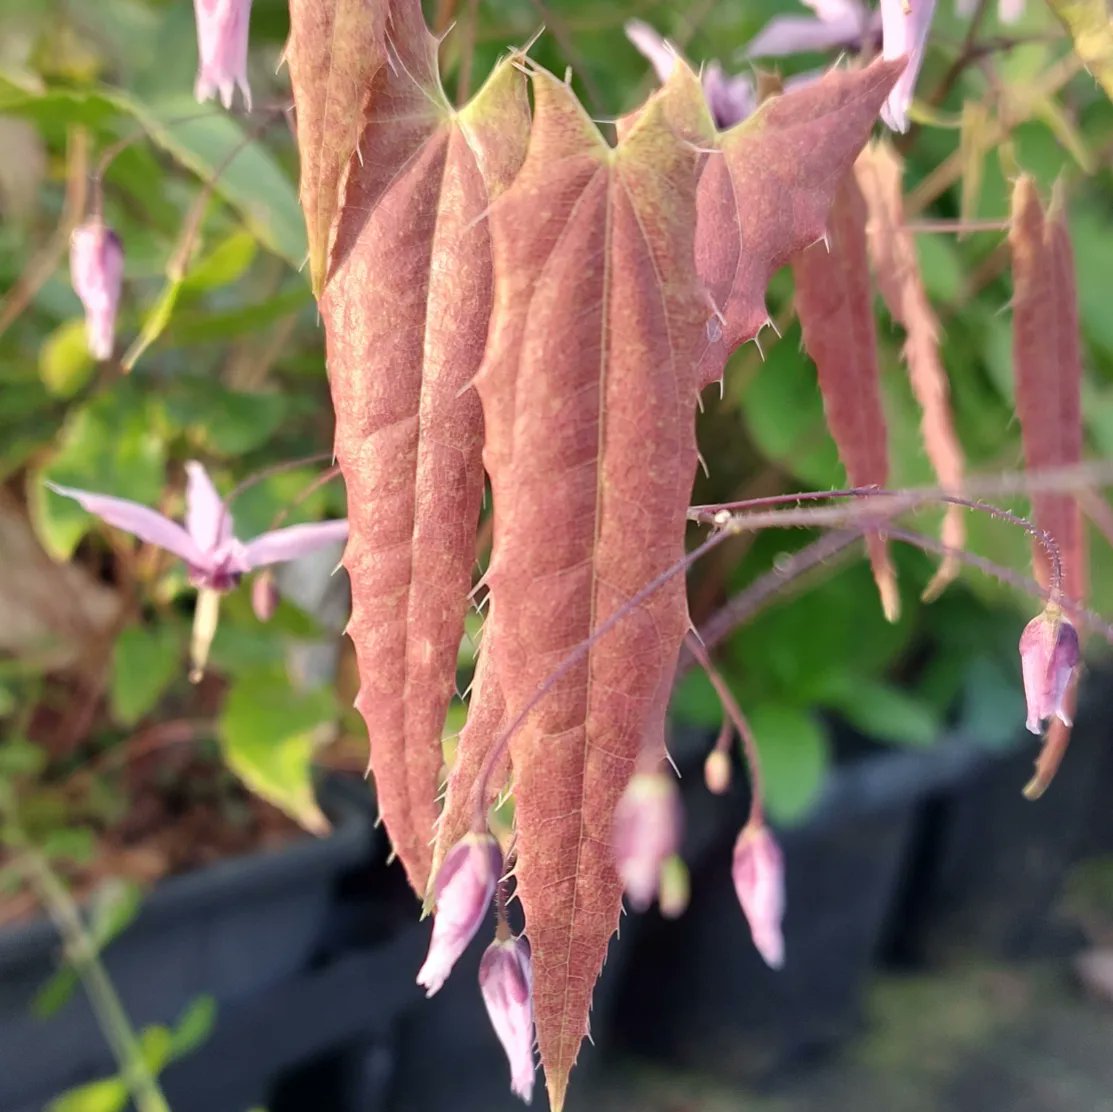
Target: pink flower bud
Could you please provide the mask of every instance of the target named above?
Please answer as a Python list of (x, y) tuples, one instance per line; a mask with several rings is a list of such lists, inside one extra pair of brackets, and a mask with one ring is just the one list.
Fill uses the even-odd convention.
[(672, 778), (661, 772), (635, 774), (620, 799), (614, 815), (613, 845), (616, 867), (632, 907), (639, 912), (647, 909), (657, 894), (662, 865), (679, 847), (683, 823), (681, 804)]
[(87, 343), (90, 353), (98, 360), (109, 359), (114, 348), (115, 326), (123, 274), (123, 253), (119, 237), (98, 218), (93, 218), (76, 228), (71, 237), (70, 262), (72, 284), (85, 309)]
[(251, 598), (253, 611), (260, 622), (267, 623), (273, 617), (278, 605), (279, 595), (273, 572), (266, 568), (256, 576), (252, 584)]
[(730, 788), (732, 773), (730, 757), (725, 751), (716, 748), (707, 756), (704, 767), (705, 782), (709, 791), (718, 795), (725, 794)]
[(1022, 632), (1019, 647), (1027, 708), (1027, 729), (1038, 735), (1046, 718), (1057, 717), (1066, 725), (1071, 726), (1066, 697), (1080, 659), (1079, 639), (1075, 628), (1058, 610), (1049, 608), (1030, 621)]
[(511, 1091), (527, 1104), (531, 1102), (535, 1077), (534, 1046), (534, 1025), (532, 1005), (532, 976), (529, 944), (524, 938), (494, 941), (485, 952), (480, 962), (479, 979), (482, 996), (493, 1027), (511, 1064)]
[(784, 965), (784, 941), (781, 927), (785, 906), (784, 871), (782, 853), (768, 828), (759, 820), (749, 822), (741, 831), (734, 849), (732, 875), (737, 897), (750, 927), (754, 945), (764, 960), (771, 968), (778, 969)]
[(199, 66), (195, 87), (195, 97), (199, 102), (211, 99), (218, 91), (224, 108), (230, 108), (235, 87), (239, 86), (247, 111), (252, 107), (251, 93), (247, 78), (247, 57), (249, 25), (252, 0), (194, 0), (198, 42)]
[(502, 867), (502, 857), (496, 840), (489, 834), (472, 834), (465, 835), (448, 853), (437, 875), (434, 888), (436, 909), (430, 946), (426, 960), (417, 976), (417, 983), (425, 987), (430, 998), (442, 987), (453, 967), (472, 939), (486, 916)]

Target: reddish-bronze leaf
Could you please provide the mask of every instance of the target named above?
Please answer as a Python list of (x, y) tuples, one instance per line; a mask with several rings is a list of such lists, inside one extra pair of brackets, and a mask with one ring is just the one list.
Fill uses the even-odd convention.
[(485, 812), (494, 802), (506, 785), (510, 770), (509, 751), (504, 751), (496, 755), (485, 785), (486, 791), (480, 800), (473, 799), (472, 793), (477, 780), (484, 771), (493, 744), (499, 739), (506, 725), (506, 708), (499, 680), (496, 660), (494, 615), (491, 610), (486, 621), (469, 703), (467, 720), (458, 738), (455, 757), (447, 781), (443, 808), (439, 817), (430, 873), (430, 891), (426, 895), (427, 908), (432, 904), (432, 883), (446, 854), (472, 828), (477, 805)]
[(767, 319), (764, 295), (770, 276), (794, 254), (824, 237), (828, 212), (837, 188), (866, 141), (880, 107), (903, 67), (903, 62), (876, 62), (863, 70), (831, 72), (818, 81), (769, 98), (752, 117), (713, 140), (700, 181), (698, 202), (697, 265), (722, 326), (708, 329), (700, 365), (700, 381), (703, 386), (720, 378), (731, 351), (755, 336)]
[(295, 101), (300, 162), (300, 199), (306, 218), (313, 289), (319, 296), (323, 289), (327, 268), (330, 235), (340, 202), (341, 178), (357, 145), (362, 122), (362, 113), (372, 76), (385, 62), (384, 34), (387, 5), (379, 0), (290, 0), (290, 35), (287, 52)]
[(423, 897), (432, 857), (444, 717), (451, 697), (474, 559), (475, 529), (482, 497), (482, 413), (471, 383), (483, 355), (492, 298), (491, 248), (485, 211), (519, 167), (528, 137), (528, 108), (524, 79), (511, 63), (501, 64), (471, 104), (455, 113), (442, 94), (436, 70), (436, 44), (424, 26), (417, 0), (396, 0), (390, 8), (385, 40), (388, 62), (375, 70), (367, 93), (358, 152), (349, 161), (322, 306), (327, 338), (329, 376), (336, 413), (336, 454), (347, 483), (351, 534), (345, 557), (354, 592), (350, 633), (356, 645), (362, 683), (357, 703), (368, 725), (378, 802), (388, 832), (415, 891)]
[[(1061, 193), (1057, 190), (1046, 217), (1033, 179), (1021, 175), (1014, 188), (1010, 237), (1014, 283), (1014, 372), (1026, 467), (1033, 471), (1081, 463), (1082, 456), (1081, 383), (1082, 376), (1079, 325), (1073, 253)], [(1055, 539), (1062, 557), (1062, 585), (1068, 613), (1072, 602), (1081, 602), (1087, 593), (1088, 559), (1080, 507), (1072, 494), (1049, 491), (1032, 494), (1034, 522)], [(1056, 719), (1050, 729), (1027, 792), (1030, 797), (1040, 796), (1052, 779), (1069, 743), (1070, 729)], [(1049, 561), (1041, 545), (1032, 546), (1036, 578), (1046, 587), (1052, 582)], [(1068, 701), (1073, 712), (1074, 691)]]
[[(699, 84), (687, 66), (646, 107), (617, 149), (609, 148), (565, 84), (543, 70), (534, 76), (535, 118), (529, 153), (519, 177), (490, 211), (498, 281), (489, 352), (477, 382), (487, 423), (485, 458), (494, 493), (495, 539), (489, 577), (502, 690), (511, 716), (519, 711), (570, 652), (683, 553), (686, 508), (696, 465), (694, 418), (697, 395), (695, 364), (708, 313), (693, 261), (697, 152), (666, 123), (663, 101), (700, 98)], [(592, 989), (620, 914), (621, 888), (612, 861), (610, 834), (614, 810), (643, 745), (663, 745), (665, 701), (688, 620), (681, 577), (638, 605), (549, 690), (512, 738), (517, 830), (517, 883), (532, 949), (537, 1032), (553, 1110), (562, 1108), (568, 1075), (586, 1033)]]
[[(902, 166), (898, 155), (887, 142), (876, 142), (864, 150), (855, 165), (856, 176), (868, 206), (867, 237), (879, 289), (892, 317), (905, 329), (906, 337), (904, 352), (911, 385), (922, 412), (921, 430), (926, 453), (943, 488), (955, 492), (961, 491), (964, 474), (964, 456), (953, 426), (948, 378), (940, 357), (939, 328), (920, 275), (914, 239), (905, 224), (901, 188)], [(963, 508), (951, 505), (945, 511), (942, 529), (942, 542), (955, 551), (965, 548), (966, 532)], [(924, 593), (925, 600), (934, 598), (956, 577), (962, 565), (956, 556), (945, 556)]]
[[(806, 349), (816, 365), (828, 424), (852, 486), (887, 485), (889, 470), (887, 428), (880, 387), (880, 374), (873, 311), (873, 294), (866, 243), (867, 206), (852, 172), (843, 177), (830, 212), (827, 239), (805, 249), (793, 260), (797, 308)], [(887, 544), (883, 536), (873, 532), (867, 536), (868, 553), (886, 617), (895, 622), (899, 614), (899, 594)]]
[[(1022, 175), (1014, 188), (1010, 237), (1014, 283), (1014, 367), (1017, 409), (1020, 420), (1026, 465), (1031, 471), (1066, 466), (1082, 462), (1081, 361), (1073, 255), (1060, 198), (1055, 198), (1046, 218), (1033, 179)], [(1049, 491), (1032, 494), (1035, 523), (1054, 537), (1063, 555), (1063, 589), (1068, 597), (1079, 601), (1086, 592), (1086, 556), (1082, 541), (1082, 521), (1076, 498), (1072, 494)], [(1041, 545), (1032, 548), (1037, 578), (1044, 587), (1049, 584), (1049, 565)]]

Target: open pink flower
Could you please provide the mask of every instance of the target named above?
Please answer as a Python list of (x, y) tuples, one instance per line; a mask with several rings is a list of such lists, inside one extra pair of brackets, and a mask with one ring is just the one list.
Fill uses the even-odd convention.
[(199, 588), (225, 592), (235, 586), (244, 573), (263, 567), (292, 560), (329, 544), (347, 539), (348, 520), (298, 525), (267, 532), (245, 542), (235, 538), (233, 518), (216, 491), (206, 470), (199, 462), (187, 462), (186, 514), (184, 527), (152, 509), (132, 501), (108, 495), (47, 483), (51, 490), (77, 501), (84, 509), (111, 525), (178, 556), (189, 568), (191, 582)]
[(746, 49), (747, 56), (752, 58), (784, 56), (799, 53), (847, 49), (857, 51), (877, 43), (881, 32), (881, 14), (858, 0), (803, 0), (815, 16), (789, 15), (775, 17), (751, 40)]
[(231, 107), (234, 90), (238, 85), (248, 112), (252, 106), (251, 92), (247, 78), (247, 59), (249, 24), (252, 0), (194, 0), (198, 45), (199, 65), (195, 88), (196, 99), (200, 102), (211, 98), (218, 93), (225, 109)]
[(534, 1023), (532, 1003), (532, 971), (529, 945), (525, 938), (510, 938), (493, 942), (484, 953), (480, 963), (479, 980), (482, 996), (493, 1027), (506, 1053), (510, 1065), (512, 1092), (527, 1104), (531, 1102), (535, 1079), (534, 1042)]
[(784, 965), (784, 944), (782, 923), (785, 907), (785, 893), (783, 856), (772, 834), (763, 822), (750, 820), (740, 833), (734, 849), (732, 875), (737, 897), (750, 927), (753, 942), (760, 955), (771, 968), (778, 969)]
[(1078, 634), (1074, 627), (1061, 613), (1046, 610), (1029, 622), (1022, 633), (1019, 646), (1027, 708), (1027, 730), (1040, 735), (1044, 720), (1056, 717), (1067, 726), (1072, 725), (1066, 701), (1071, 682), (1080, 662), (1080, 648)]
[(426, 989), (430, 997), (440, 990), (455, 964), (477, 932), (488, 912), (502, 868), (502, 857), (497, 841), (489, 834), (470, 833), (460, 840), (448, 852), (434, 882), (436, 909), (430, 946), (426, 959), (417, 976), (417, 983)]
[(77, 227), (72, 234), (70, 249), (71, 282), (85, 310), (87, 346), (94, 359), (107, 360), (112, 354), (115, 340), (115, 325), (123, 275), (123, 251), (119, 238), (100, 218), (94, 217)]

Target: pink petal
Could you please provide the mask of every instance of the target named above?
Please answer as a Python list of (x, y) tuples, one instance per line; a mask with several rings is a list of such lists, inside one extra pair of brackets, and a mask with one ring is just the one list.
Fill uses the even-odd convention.
[(203, 465), (196, 461), (188, 461), (185, 466), (187, 477), (185, 525), (188, 532), (202, 551), (210, 552), (221, 543), (231, 538), (233, 525), (231, 517)]
[(185, 529), (156, 511), (132, 501), (107, 495), (62, 486), (48, 481), (46, 485), (56, 493), (74, 499), (88, 512), (97, 516), (107, 523), (176, 555), (192, 566), (204, 566), (206, 558)]
[(629, 20), (625, 25), (625, 32), (629, 40), (635, 47), (652, 65), (660, 82), (665, 84), (671, 75), (677, 59), (677, 53), (674, 47), (650, 26), (641, 20)]
[(343, 519), (328, 522), (298, 525), (267, 532), (246, 543), (244, 547), (244, 555), (248, 569), (255, 569), (267, 565), (289, 561), (328, 545), (347, 540), (348, 533), (348, 520)]
[(789, 16), (773, 18), (750, 42), (745, 53), (750, 57), (774, 57), (806, 52), (820, 52), (857, 43), (861, 38), (865, 24), (863, 14), (856, 12), (845, 12), (832, 20), (818, 19), (805, 16)]
[(998, 17), (1001, 22), (1007, 25), (1015, 24), (1023, 15), (1025, 8), (1025, 0), (999, 0), (998, 5)]
[(239, 87), (248, 111), (252, 108), (251, 94), (246, 72), (251, 0), (194, 0), (198, 44), (199, 66), (195, 86), (195, 98), (203, 102), (218, 93), (225, 108), (230, 108), (235, 88)]
[(883, 59), (892, 60), (907, 56), (908, 61), (881, 111), (881, 117), (892, 130), (904, 132), (908, 129), (908, 112), (921, 66), (934, 11), (935, 0), (880, 0), (883, 25)]

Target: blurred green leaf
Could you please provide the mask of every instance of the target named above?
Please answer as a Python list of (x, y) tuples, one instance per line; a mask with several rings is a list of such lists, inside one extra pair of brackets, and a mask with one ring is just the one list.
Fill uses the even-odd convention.
[(79, 985), (79, 977), (70, 965), (62, 965), (36, 993), (31, 1002), (32, 1015), (41, 1020), (49, 1019), (67, 1003)]
[(823, 704), (838, 711), (850, 724), (867, 736), (881, 742), (920, 746), (932, 745), (939, 738), (941, 722), (937, 711), (925, 701), (890, 684), (868, 677), (840, 671), (833, 661), (833, 667), (826, 672), (817, 697)]
[(55, 859), (64, 860), (78, 864), (86, 864), (93, 859), (95, 852), (95, 842), (92, 832), (87, 828), (71, 827), (51, 830), (46, 833), (40, 848), (46, 856)]
[(337, 713), (334, 692), (324, 688), (297, 693), (282, 668), (249, 671), (236, 677), (228, 693), (219, 723), (219, 735), (227, 763), (248, 787), (286, 812), (309, 830), (321, 833), (328, 825), (315, 800), (311, 774), (311, 759), (316, 746), (315, 735), (320, 727), (334, 721)]
[(829, 762), (829, 742), (825, 728), (809, 713), (797, 707), (765, 703), (745, 709), (759, 750), (767, 812), (777, 823), (792, 824), (803, 819), (819, 794)]
[(64, 485), (117, 495), (150, 505), (156, 504), (165, 482), (166, 446), (159, 430), (157, 403), (143, 395), (131, 380), (122, 380), (83, 406), (70, 412), (58, 441), (58, 447), (43, 470), (32, 474), (27, 488), (35, 527), (42, 543), (55, 559), (67, 560), (81, 538), (97, 521), (75, 502), (48, 490), (43, 484), (45, 477)]
[(294, 402), (287, 395), (279, 393), (241, 393), (226, 389), (210, 379), (191, 377), (178, 380), (173, 392), (166, 397), (167, 410), (171, 420), (185, 432), (198, 450), (222, 456), (237, 457), (265, 444), (290, 414)]
[(182, 281), (172, 278), (165, 283), (157, 300), (145, 316), (138, 335), (129, 347), (121, 362), (124, 369), (130, 372), (147, 349), (159, 338), (170, 322), (182, 288)]
[(119, 1078), (109, 1078), (88, 1083), (70, 1090), (53, 1100), (48, 1107), (48, 1112), (121, 1112), (128, 1105), (129, 1095), (126, 1085)]
[(43, 383), (53, 397), (70, 398), (81, 390), (91, 378), (96, 365), (88, 351), (84, 321), (79, 318), (65, 322), (45, 338), (39, 353), (39, 372)]
[(209, 1037), (216, 1021), (217, 1009), (216, 999), (209, 995), (199, 995), (188, 1004), (171, 1033), (170, 1060), (177, 1060), (191, 1053), (202, 1045)]
[(1106, 0), (1048, 0), (1048, 5), (1071, 35), (1076, 51), (1088, 70), (1102, 86), (1109, 98), (1113, 100), (1113, 22)]
[(139, 1041), (142, 1058), (151, 1074), (157, 1076), (170, 1061), (173, 1042), (170, 1030), (164, 1025), (149, 1025), (139, 1032)]
[(722, 724), (723, 712), (719, 699), (706, 673), (701, 668), (692, 668), (674, 688), (670, 705), (670, 712), (673, 717), (685, 723), (717, 730)]
[(25, 739), (12, 737), (0, 743), (0, 779), (16, 777), (35, 777), (46, 765), (46, 754), (42, 748)]
[(252, 263), (256, 253), (256, 241), (250, 234), (242, 230), (237, 230), (221, 240), (214, 249), (190, 268), (183, 281), (184, 288), (191, 292), (203, 291), (230, 284), (238, 280)]

